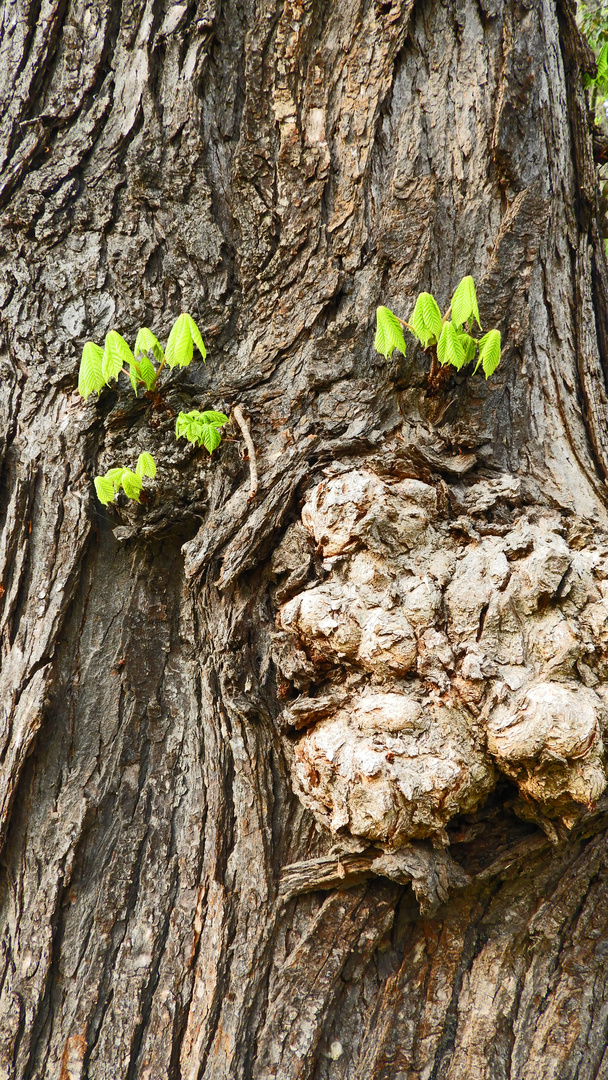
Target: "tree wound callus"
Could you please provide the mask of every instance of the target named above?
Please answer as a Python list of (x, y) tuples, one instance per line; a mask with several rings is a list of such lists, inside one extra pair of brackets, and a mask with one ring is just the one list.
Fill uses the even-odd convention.
[[(448, 844), (446, 827), (454, 816), (476, 810), (505, 775), (518, 786), (518, 812), (551, 830), (569, 828), (594, 805), (606, 786), (608, 595), (606, 577), (607, 538), (598, 533), (584, 547), (568, 545), (563, 517), (557, 511), (521, 508), (520, 482), (512, 477), (482, 481), (454, 493), (451, 512), (439, 510), (436, 488), (417, 480), (386, 481), (364, 467), (331, 474), (308, 494), (301, 521), (322, 555), (325, 576), (293, 595), (278, 609), (277, 659), (286, 677), (299, 685), (300, 694), (287, 703), (282, 719), (294, 788), (320, 824), (340, 838), (378, 845), (388, 853), (423, 838), (438, 846)], [(488, 520), (497, 506), (503, 506), (503, 524), (492, 525)]]

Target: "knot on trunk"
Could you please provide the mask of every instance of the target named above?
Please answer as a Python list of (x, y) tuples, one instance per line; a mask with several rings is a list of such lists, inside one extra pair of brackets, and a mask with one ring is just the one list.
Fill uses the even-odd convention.
[(508, 475), (447, 488), (413, 480), (387, 481), (366, 468), (334, 470), (308, 494), (300, 524), (292, 525), (275, 555), (277, 622), (274, 659), (285, 680), (282, 724), (295, 792), (323, 826), (335, 835), (374, 844), (389, 853), (426, 838), (437, 848), (449, 842), (447, 827), (454, 816), (472, 813), (495, 788), (501, 773), (517, 785), (522, 816), (568, 828), (593, 807), (606, 786), (605, 754), (608, 690), (608, 545), (603, 533), (550, 507), (527, 509), (520, 480)]

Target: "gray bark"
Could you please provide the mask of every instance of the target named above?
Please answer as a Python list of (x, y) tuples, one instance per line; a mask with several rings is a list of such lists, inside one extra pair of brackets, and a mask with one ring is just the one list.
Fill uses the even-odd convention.
[[(0, 36), (0, 351), (1, 461), (0, 1078), (175, 1080), (541, 1078), (608, 1077), (606, 795), (571, 805), (526, 795), (520, 759), (498, 762), (486, 801), (447, 820), (450, 848), (438, 847), (437, 822), (393, 851), (317, 821), (294, 789), (294, 709), (319, 710), (324, 689), (351, 687), (311, 646), (303, 660), (281, 637), (279, 607), (325, 579), (318, 548), (307, 549), (300, 511), (322, 480), (362, 469), (392, 488), (408, 477), (435, 489), (438, 525), (475, 548), (481, 536), (507, 537), (518, 516), (535, 527), (548, 516), (569, 552), (601, 555), (591, 575), (600, 598), (608, 520), (608, 290), (591, 134), (580, 76), (590, 61), (566, 2), (351, 0), (181, 4), (4, 0)], [(406, 318), (420, 289), (432, 290), (445, 308), (456, 283), (470, 272), (478, 284), (482, 324), (503, 331), (504, 359), (493, 379), (454, 374), (436, 390), (428, 384), (428, 359), (413, 345), (387, 363), (373, 349), (375, 307), (382, 302)], [(84, 404), (75, 389), (81, 347), (115, 327), (130, 340), (146, 324), (163, 340), (180, 310), (194, 315), (208, 347), (208, 361), (171, 374), (159, 399), (110, 390)], [(608, 678), (603, 626), (586, 620), (593, 593), (564, 593), (562, 576), (529, 616), (552, 612), (588, 627), (588, 650), (558, 661), (570, 692), (599, 695)], [(193, 407), (231, 410), (239, 404), (249, 421), (260, 480), (253, 500), (239, 427), (212, 458), (174, 439), (175, 413)], [(143, 505), (100, 508), (91, 479), (112, 464), (132, 464), (142, 448), (153, 452), (160, 470)], [(476, 678), (449, 677), (477, 723)], [(559, 764), (563, 795), (575, 766), (567, 756)], [(592, 766), (603, 767), (601, 716)], [(483, 482), (504, 495), (479, 502)], [(431, 666), (420, 678), (441, 689)]]

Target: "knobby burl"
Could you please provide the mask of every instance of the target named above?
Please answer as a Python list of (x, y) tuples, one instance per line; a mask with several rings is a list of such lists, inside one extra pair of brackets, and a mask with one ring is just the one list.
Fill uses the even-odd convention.
[(274, 654), (289, 700), (281, 718), (295, 791), (321, 824), (348, 844), (374, 845), (389, 853), (423, 838), (437, 847), (447, 844), (446, 824), (456, 815), (473, 811), (494, 788), (502, 772), (518, 785), (517, 811), (552, 834), (565, 832), (594, 804), (606, 786), (605, 748), (608, 738), (608, 538), (558, 509), (524, 507), (520, 482), (510, 475), (448, 490), (413, 479), (387, 480), (363, 468), (332, 472), (308, 494), (300, 522), (291, 526), (273, 558), (273, 568), (281, 583), (274, 592), (278, 608)]

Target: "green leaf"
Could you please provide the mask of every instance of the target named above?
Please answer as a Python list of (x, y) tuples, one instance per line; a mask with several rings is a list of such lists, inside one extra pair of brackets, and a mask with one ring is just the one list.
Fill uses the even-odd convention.
[(139, 502), (139, 498), (143, 485), (141, 477), (127, 468), (122, 471), (121, 485), (127, 497)]
[(476, 369), (482, 365), (486, 380), (492, 375), (500, 363), (501, 355), (501, 336), (500, 331), (494, 329), (485, 334), (479, 342), (479, 360)]
[(106, 335), (105, 342), (105, 349), (102, 364), (102, 371), (106, 381), (117, 378), (124, 366), (131, 367), (134, 363), (134, 357), (129, 346), (123, 337), (115, 331), (111, 331)]
[(104, 505), (106, 505), (113, 500), (115, 493), (115, 488), (111, 479), (107, 476), (98, 476), (94, 478), (94, 484), (99, 501)]
[(169, 337), (165, 354), (166, 363), (168, 367), (172, 368), (176, 366), (188, 366), (193, 358), (193, 340), (190, 325), (188, 321), (189, 316), (181, 314), (173, 325)]
[(474, 338), (462, 331), (458, 331), (458, 336), (459, 340), (462, 344), (465, 356), (465, 365), (470, 363), (474, 359), (478, 343)]
[(431, 294), (424, 292), (419, 295), (410, 321), (415, 334), (425, 349), (430, 344), (438, 341), (442, 331), (442, 320), (440, 310), (434, 298)]
[(452, 298), (451, 305), (451, 314), (453, 323), (459, 328), (468, 320), (475, 318), (480, 329), (479, 314), (474, 281), (470, 275), (461, 280)]
[(197, 415), (203, 423), (210, 423), (218, 427), (224, 426), (230, 420), (225, 414), (215, 411), (205, 411)]
[(189, 438), (188, 433), (192, 425), (192, 413), (187, 414), (180, 412), (176, 421), (176, 438), (184, 437)]
[(180, 413), (177, 418), (176, 425), (176, 438), (185, 437), (193, 444), (203, 446), (211, 453), (221, 444), (221, 435), (219, 429), (230, 420), (225, 414), (215, 411), (200, 412), (196, 409), (188, 413)]
[(608, 41), (602, 47), (598, 56), (597, 61), (598, 70), (597, 81), (599, 83), (605, 83), (608, 79)]
[(144, 356), (139, 362), (139, 373), (148, 391), (154, 387), (156, 380), (156, 371), (153, 365), (147, 356)]
[(210, 452), (220, 444), (221, 438), (217, 441), (207, 433), (207, 428), (212, 427), (216, 430), (226, 424), (229, 419), (225, 414), (215, 411), (200, 412), (196, 409), (188, 413), (180, 413), (177, 418), (176, 425), (176, 438), (185, 437), (195, 445), (205, 446)]
[(463, 345), (459, 339), (459, 334), (454, 324), (451, 321), (444, 324), (441, 336), (438, 343), (437, 350), (437, 355), (438, 359), (441, 364), (450, 364), (454, 366), (459, 370), (465, 363), (465, 353)]
[(138, 333), (135, 345), (135, 357), (141, 352), (147, 361), (150, 350), (160, 364), (163, 360), (164, 352), (160, 343), (154, 334), (147, 327), (142, 327)]
[(434, 297), (428, 293), (422, 293), (419, 298), (422, 302), (422, 307), (425, 324), (432, 332), (437, 341), (441, 333), (442, 325), (441, 313), (438, 305)]
[(380, 305), (377, 309), (377, 326), (375, 340), (375, 350), (388, 358), (396, 348), (405, 356), (406, 347), (400, 322), (396, 316), (386, 307)]
[(116, 491), (120, 488), (122, 475), (125, 467), (115, 467), (107, 471), (104, 478), (111, 480), (113, 484)]
[(129, 365), (129, 378), (133, 389), (136, 395), (137, 391), (138, 384), (137, 377), (138, 373), (136, 365)]
[(83, 348), (78, 380), (78, 391), (85, 399), (93, 392), (99, 392), (105, 384), (105, 379), (102, 372), (102, 366), (103, 350), (93, 342), (88, 341)]
[(136, 467), (136, 474), (140, 477), (146, 476), (152, 478), (156, 477), (157, 467), (151, 454), (147, 452), (143, 452), (139, 455)]
[(142, 327), (138, 332), (135, 344), (134, 353), (137, 358), (139, 353), (147, 355), (151, 350), (158, 360), (162, 362), (163, 351), (159, 341), (153, 333), (146, 327)]
[(196, 323), (190, 315), (186, 314), (185, 317), (188, 323), (192, 339), (199, 350), (204, 360), (206, 359), (206, 349), (201, 335)]
[(206, 448), (211, 453), (221, 444), (221, 435), (217, 427), (212, 424), (203, 424), (201, 427), (200, 440), (200, 444)]

